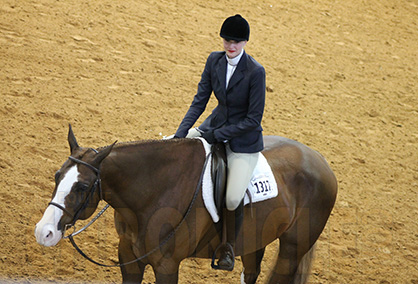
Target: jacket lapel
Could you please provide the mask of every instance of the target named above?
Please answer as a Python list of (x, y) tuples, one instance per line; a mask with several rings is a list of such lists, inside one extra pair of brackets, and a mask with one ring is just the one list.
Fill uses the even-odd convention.
[(226, 84), (226, 74), (227, 62), (225, 56), (225, 55), (221, 57), (219, 61), (216, 69), (219, 81), (221, 85), (221, 89), (224, 90), (225, 90)]
[[(225, 91), (227, 91), (230, 89), (241, 80), (244, 78), (244, 71), (246, 70), (247, 62), (247, 56), (244, 50), (244, 53), (237, 66), (237, 67), (232, 76), (230, 79), (227, 90)], [(226, 82), (226, 78), (224, 78), (224, 83), (225, 82)], [(227, 84), (225, 83), (224, 87)]]

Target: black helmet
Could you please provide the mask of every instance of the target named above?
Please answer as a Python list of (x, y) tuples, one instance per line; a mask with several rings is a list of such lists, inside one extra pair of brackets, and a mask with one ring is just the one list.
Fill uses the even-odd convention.
[(220, 31), (220, 36), (225, 39), (228, 40), (234, 40), (239, 42), (242, 41), (247, 41), (249, 40), (250, 28), (248, 23), (241, 15), (237, 14), (234, 16), (232, 16), (226, 19), (223, 24)]

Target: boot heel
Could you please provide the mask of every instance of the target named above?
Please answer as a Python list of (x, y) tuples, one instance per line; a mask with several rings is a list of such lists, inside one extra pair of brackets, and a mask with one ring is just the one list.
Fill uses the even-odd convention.
[[(235, 261), (235, 256), (232, 245), (228, 243), (224, 244), (220, 244), (215, 251), (212, 257), (211, 267), (216, 270), (221, 270), (232, 271), (234, 267)], [(219, 249), (223, 249), (220, 259), (218, 261), (217, 266), (215, 263), (216, 255)]]

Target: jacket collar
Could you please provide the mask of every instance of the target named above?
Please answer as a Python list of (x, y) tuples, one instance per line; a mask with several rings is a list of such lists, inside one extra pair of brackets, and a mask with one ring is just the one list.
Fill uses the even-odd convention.
[[(226, 91), (230, 89), (241, 80), (245, 77), (244, 76), (243, 72), (247, 69), (247, 56), (245, 50), (244, 51), (240, 61), (239, 62), (235, 71), (230, 80), (228, 85), (228, 89)], [(222, 56), (219, 61), (218, 63), (217, 70), (218, 78), (220, 82), (225, 89), (226, 83), (226, 79), (227, 61), (226, 56)]]
[(227, 90), (225, 91), (227, 91), (244, 78), (244, 72), (247, 68), (247, 57), (245, 51), (244, 52), (231, 78), (230, 79)]

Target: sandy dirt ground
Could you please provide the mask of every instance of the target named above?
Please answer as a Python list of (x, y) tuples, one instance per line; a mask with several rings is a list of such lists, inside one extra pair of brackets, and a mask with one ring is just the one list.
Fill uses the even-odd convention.
[[(252, 31), (246, 51), (264, 65), (267, 75), (267, 102), (263, 124), (265, 134), (286, 136), (306, 144), (324, 155), (337, 175), (339, 186), (339, 193), (334, 211), (319, 241), (310, 283), (418, 283), (418, 130), (418, 2), (414, 0), (329, 1), (323, 0), (289, 1), (244, 0), (226, 4), (217, 0), (136, 1), (86, 0), (1, 0), (0, 8), (0, 282), (41, 283), (45, 282), (100, 283), (117, 283), (122, 280), (118, 268), (99, 268), (81, 258), (66, 240), (54, 247), (46, 248), (37, 244), (33, 232), (49, 201), (54, 187), (54, 175), (69, 154), (66, 136), (70, 122), (81, 146), (99, 147), (118, 141), (157, 139), (174, 132), (192, 100), (206, 59), (211, 51), (223, 49), (218, 33), (221, 23), (226, 17), (239, 13), (249, 20)], [(113, 212), (108, 213), (77, 240), (93, 257), (110, 264), (117, 259), (117, 240), (113, 225)], [(231, 273), (210, 270), (210, 260), (190, 259), (182, 263), (179, 283), (239, 283), (240, 265)], [(267, 279), (270, 266), (278, 252), (278, 243), (272, 243), (268, 249), (259, 283)], [(153, 283), (152, 269), (148, 269), (143, 283)]]

